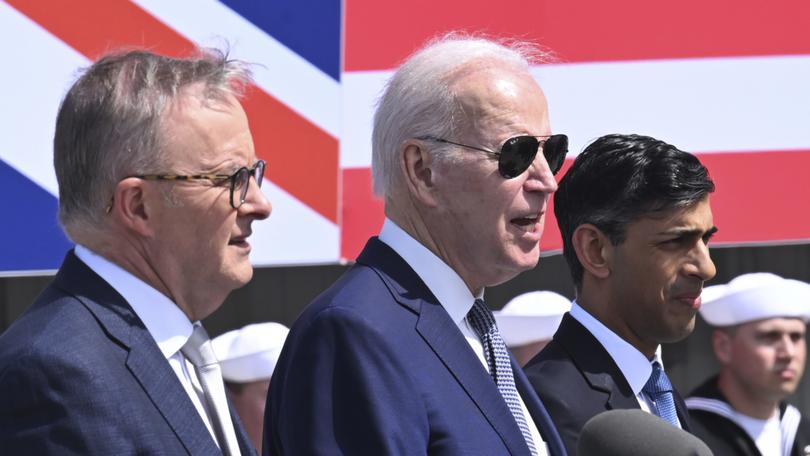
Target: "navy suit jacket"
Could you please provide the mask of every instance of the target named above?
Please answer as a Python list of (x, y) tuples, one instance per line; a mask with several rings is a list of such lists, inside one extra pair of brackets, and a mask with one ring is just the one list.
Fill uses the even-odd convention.
[[(567, 313), (550, 343), (525, 366), (525, 374), (546, 406), (569, 452), (575, 454), (580, 432), (587, 421), (594, 416), (607, 410), (626, 409), (641, 409), (638, 401), (625, 377), (601, 343), (580, 323)], [(678, 392), (674, 391), (674, 400), (681, 425), (684, 430), (690, 431), (688, 414), (685, 404)]]
[[(217, 455), (221, 453), (179, 380), (142, 322), (119, 294), (70, 251), (54, 280), (37, 300), (0, 338), (0, 454), (163, 455)], [(242, 454), (255, 454), (248, 436), (231, 408)]]
[[(528, 447), (497, 387), (451, 318), (410, 266), (389, 247), (372, 237), (359, 257), (356, 264), (332, 286), (310, 304), (292, 327), (272, 378), (265, 415), (265, 448), (275, 455), (347, 454), (354, 455), (529, 455)], [(518, 389), (552, 455), (565, 455), (562, 443), (546, 411), (517, 365), (513, 362)]]

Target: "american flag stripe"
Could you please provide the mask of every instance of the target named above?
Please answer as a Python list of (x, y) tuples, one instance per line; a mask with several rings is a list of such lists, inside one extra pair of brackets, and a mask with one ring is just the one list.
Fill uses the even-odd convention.
[(406, 2), (381, 2), (373, 0), (351, 0), (346, 3), (345, 52), (344, 72), (392, 69), (425, 40), (445, 30), (461, 29), (535, 41), (549, 48), (564, 62), (586, 62), (772, 55), (797, 55), (810, 53), (810, 3), (802, 0), (774, 0), (769, 2), (720, 0), (713, 1), (687, 0), (676, 2), (652, 2), (644, 0), (621, 0), (606, 2), (536, 0), (504, 0), (494, 4), (488, 1), (436, 2), (429, 0), (414, 0)]

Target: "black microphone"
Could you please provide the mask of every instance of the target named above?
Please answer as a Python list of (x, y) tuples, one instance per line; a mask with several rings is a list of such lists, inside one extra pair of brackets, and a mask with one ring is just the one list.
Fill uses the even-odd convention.
[(654, 415), (638, 409), (612, 410), (600, 413), (589, 420), (582, 429), (577, 447), (577, 455), (582, 456), (711, 456), (713, 454), (706, 444), (696, 437), (674, 426)]

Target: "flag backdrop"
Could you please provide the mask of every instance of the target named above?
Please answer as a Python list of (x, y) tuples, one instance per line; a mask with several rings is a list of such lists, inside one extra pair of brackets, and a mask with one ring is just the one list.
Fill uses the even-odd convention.
[[(0, 0), (0, 53), (4, 61), (0, 77), (0, 274), (56, 269), (69, 245), (56, 220), (58, 190), (52, 164), (52, 140), (57, 107), (78, 72), (105, 51), (138, 45), (171, 55), (186, 55), (198, 45), (230, 48), (231, 57), (253, 62), (256, 81), (244, 102), (259, 156), (269, 162), (264, 189), (275, 208), (269, 220), (254, 224), (252, 261), (257, 265), (316, 264), (352, 260), (364, 243), (382, 224), (382, 205), (370, 192), (370, 134), (374, 102), (396, 65), (428, 38), (455, 29), (534, 41), (553, 51), (557, 61), (531, 69), (548, 96), (553, 131), (567, 133), (571, 139), (571, 158), (595, 137), (614, 132), (648, 134), (700, 155), (719, 188), (712, 198), (720, 245), (803, 242), (810, 240), (810, 186), (805, 175), (810, 171), (810, 3), (805, 0), (651, 2), (643, 0), (590, 1), (512, 0), (381, 1), (377, 0), (182, 0), (78, 0), (74, 1)], [(554, 217), (548, 219), (542, 245), (547, 253), (561, 248)]]

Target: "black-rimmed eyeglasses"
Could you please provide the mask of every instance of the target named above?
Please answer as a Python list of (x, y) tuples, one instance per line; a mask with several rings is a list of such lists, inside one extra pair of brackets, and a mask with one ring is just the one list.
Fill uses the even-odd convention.
[(568, 137), (562, 133), (553, 135), (539, 136), (522, 135), (510, 138), (505, 141), (499, 152), (492, 151), (482, 148), (468, 145), (440, 138), (429, 136), (422, 137), (417, 139), (440, 142), (483, 152), (497, 159), (500, 174), (506, 179), (512, 179), (523, 173), (532, 163), (540, 147), (543, 147), (543, 154), (552, 173), (556, 174), (561, 168), (568, 150)]
[[(147, 180), (183, 181), (200, 180), (206, 180), (218, 185), (228, 181), (230, 182), (230, 204), (234, 209), (238, 209), (245, 201), (249, 187), (250, 177), (254, 178), (258, 186), (261, 187), (266, 164), (264, 160), (258, 160), (252, 168), (243, 167), (239, 169), (231, 175), (213, 174), (189, 175), (139, 175), (129, 176)], [(238, 200), (234, 198), (238, 194)]]

